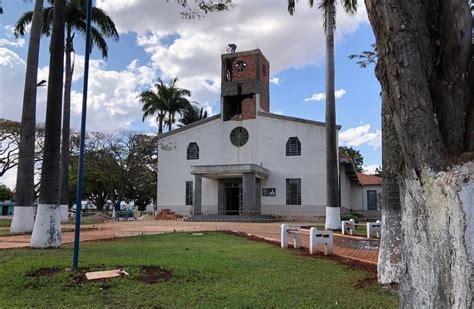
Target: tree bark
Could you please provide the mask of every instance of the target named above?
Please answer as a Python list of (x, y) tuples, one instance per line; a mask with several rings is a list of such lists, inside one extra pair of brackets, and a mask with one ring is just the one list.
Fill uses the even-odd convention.
[(376, 37), (379, 60), (386, 70), (386, 78), (379, 79), (388, 96), (388, 105), (404, 163), (401, 181), (401, 246), (402, 268), (399, 287), (400, 307), (407, 308), (469, 308), (472, 304), (472, 292), (474, 244), (474, 164), (471, 154), (467, 153), (466, 129), (472, 126), (467, 115), (471, 92), (470, 86), (467, 81), (471, 54), (471, 17), (467, 0), (442, 1), (366, 0), (367, 12)]
[[(387, 284), (398, 283), (401, 275), (401, 258), (400, 254), (401, 238), (401, 216), (400, 193), (400, 184), (399, 177), (402, 160), (400, 158), (400, 149), (396, 133), (392, 121), (392, 116), (389, 107), (389, 94), (382, 86), (382, 156), (383, 160), (382, 169), (383, 180), (382, 193), (382, 236), (380, 242), (378, 264), (378, 281), (382, 284)], [(386, 71), (383, 66), (383, 62), (379, 62), (376, 68), (376, 75), (381, 81), (386, 79)]]
[(326, 117), (326, 193), (327, 197), (326, 220), (325, 225), (327, 229), (341, 229), (340, 211), (338, 169), (337, 139), (336, 124), (335, 97), (334, 89), (335, 85), (334, 42), (334, 0), (327, 1), (325, 9), (326, 17)]
[(63, 222), (67, 221), (67, 215), (69, 204), (69, 158), (70, 152), (69, 148), (70, 140), (70, 112), (71, 92), (71, 88), (73, 73), (72, 55), (73, 51), (73, 38), (71, 28), (72, 27), (68, 26), (66, 36), (65, 72), (64, 99), (62, 123), (61, 155), (60, 168), (60, 186), (59, 195), (61, 210), (61, 221)]
[(34, 208), (34, 165), (35, 143), (36, 113), (37, 78), (40, 43), (42, 24), (42, 20), (43, 0), (36, 0), (32, 20), (27, 59), (27, 64), (25, 78), (24, 92), (21, 124), (20, 131), (19, 159), (17, 172), (15, 202), (15, 209), (10, 231), (13, 233), (28, 233), (33, 231), (35, 206)]
[(49, 82), (47, 98), (47, 103), (45, 129), (44, 154), (41, 176), (41, 184), (37, 216), (35, 222), (31, 242), (32, 247), (41, 248), (59, 247), (61, 243), (61, 234), (59, 204), (59, 173), (60, 151), (61, 121), (64, 59), (64, 36), (65, 14), (65, 0), (54, 0), (54, 8), (53, 27), (51, 36)]

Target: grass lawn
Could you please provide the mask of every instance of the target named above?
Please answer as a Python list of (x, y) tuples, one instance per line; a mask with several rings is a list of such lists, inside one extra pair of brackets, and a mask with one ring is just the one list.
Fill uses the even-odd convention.
[[(245, 307), (254, 308), (291, 307), (388, 308), (397, 307), (397, 297), (385, 291), (373, 281), (362, 280), (376, 275), (364, 270), (350, 268), (330, 260), (299, 255), (290, 250), (285, 250), (269, 244), (251, 241), (236, 236), (212, 232), (199, 237), (186, 233), (172, 234), (132, 237), (109, 241), (81, 243), (80, 266), (89, 270), (106, 270), (122, 266), (131, 276), (93, 283), (81, 281), (77, 275), (63, 270), (71, 265), (72, 249), (70, 245), (64, 245), (60, 250), (43, 250), (21, 249), (0, 251), (0, 307), (139, 307), (219, 307)], [(152, 284), (143, 279), (142, 266), (158, 266), (170, 272), (164, 279)], [(33, 276), (32, 272), (41, 268), (60, 268), (59, 272), (48, 276)]]
[(0, 219), (0, 227), (10, 227), (11, 223), (11, 219)]

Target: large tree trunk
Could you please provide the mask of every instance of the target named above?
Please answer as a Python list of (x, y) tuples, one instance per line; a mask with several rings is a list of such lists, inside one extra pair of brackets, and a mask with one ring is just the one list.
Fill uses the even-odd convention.
[(28, 233), (32, 232), (36, 207), (34, 207), (34, 164), (35, 142), (36, 112), (37, 77), (42, 21), (43, 0), (36, 0), (32, 20), (27, 59), (27, 63), (25, 79), (23, 105), (20, 132), (19, 159), (17, 173), (14, 215), (10, 229), (11, 233)]
[(469, 308), (472, 304), (472, 284), (474, 259), (474, 165), (472, 153), (467, 153), (469, 142), (465, 140), (469, 135), (465, 130), (472, 127), (467, 112), (471, 103), (471, 88), (467, 81), (471, 56), (471, 17), (467, 0), (438, 1), (366, 0), (367, 11), (376, 37), (379, 60), (386, 70), (386, 78), (380, 80), (383, 91), (388, 94), (388, 104), (404, 163), (400, 193), (402, 214), (401, 253), (403, 267), (400, 279), (400, 306), (404, 308)]
[(70, 140), (70, 112), (71, 88), (73, 73), (73, 66), (71, 57), (73, 52), (73, 38), (71, 29), (68, 25), (67, 30), (66, 39), (65, 76), (64, 97), (64, 101), (62, 123), (61, 155), (60, 168), (60, 189), (59, 193), (61, 218), (61, 222), (67, 222), (68, 218), (69, 196), (69, 158), (70, 152), (69, 148)]
[[(383, 159), (382, 170), (383, 179), (382, 194), (382, 235), (379, 248), (378, 269), (378, 281), (382, 284), (390, 284), (399, 282), (401, 271), (401, 258), (400, 254), (401, 236), (401, 227), (400, 184), (399, 177), (401, 166), (400, 149), (395, 129), (392, 122), (392, 116), (388, 107), (389, 94), (384, 91), (382, 93), (382, 155)], [(386, 79), (386, 72), (381, 61), (376, 68), (376, 73), (379, 80)]]
[(336, 122), (335, 95), (334, 91), (335, 87), (334, 44), (334, 0), (327, 1), (326, 8), (326, 97), (326, 192), (327, 200), (325, 229), (341, 229), (340, 207), (339, 194), (338, 167), (337, 141)]
[(35, 248), (50, 248), (59, 247), (61, 243), (61, 233), (59, 203), (59, 172), (60, 150), (61, 120), (63, 80), (64, 38), (65, 10), (65, 0), (54, 0), (54, 12), (50, 51), (49, 85), (48, 87), (43, 161), (41, 176), (41, 184), (37, 216), (35, 222), (31, 242), (31, 246)]

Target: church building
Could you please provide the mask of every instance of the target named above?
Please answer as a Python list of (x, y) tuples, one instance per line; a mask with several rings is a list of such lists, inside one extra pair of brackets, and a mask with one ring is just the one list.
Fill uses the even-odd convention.
[[(256, 215), (295, 216), (312, 217), (325, 215), (326, 197), (325, 123), (270, 113), (269, 91), (270, 65), (260, 49), (233, 53), (222, 54), (221, 85), (221, 105), (219, 114), (160, 135), (158, 149), (158, 210), (167, 209), (184, 216), (226, 215), (237, 216)], [(342, 206), (351, 210), (351, 184), (360, 185), (357, 174), (345, 160), (340, 166), (341, 182), (340, 194)]]

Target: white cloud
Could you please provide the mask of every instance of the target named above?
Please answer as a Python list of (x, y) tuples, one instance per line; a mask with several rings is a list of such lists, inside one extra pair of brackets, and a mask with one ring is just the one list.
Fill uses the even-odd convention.
[[(90, 65), (89, 87), (88, 100), (87, 123), (88, 130), (112, 130), (129, 129), (132, 122), (142, 119), (141, 106), (136, 97), (144, 90), (149, 90), (156, 80), (156, 76), (155, 72), (152, 68), (144, 66), (140, 66), (137, 60), (133, 60), (124, 70), (119, 71), (106, 69), (105, 61), (100, 60), (91, 60)], [(82, 92), (72, 91), (71, 96), (71, 123), (78, 129), (82, 105)], [(77, 66), (77, 72), (83, 72), (84, 56), (76, 56)], [(74, 80), (79, 81), (83, 76), (74, 76)]]
[(372, 164), (374, 165), (364, 165), (363, 168), (365, 174), (373, 174), (371, 175), (375, 174), (375, 172), (377, 168), (381, 168), (381, 165), (377, 164)]
[(2, 28), (5, 30), (3, 33), (6, 37), (7, 38), (0, 38), (0, 46), (22, 47), (23, 47), (25, 43), (25, 39), (21, 37), (17, 39), (17, 38), (14, 37), (14, 27), (11, 25), (7, 25)]
[[(238, 51), (260, 48), (270, 62), (272, 75), (292, 67), (302, 67), (306, 65), (319, 63), (324, 55), (324, 34), (321, 26), (322, 17), (317, 8), (309, 8), (306, 3), (299, 3), (295, 16), (288, 15), (285, 1), (265, 0), (254, 1), (250, 0), (235, 1), (236, 7), (230, 11), (211, 14), (200, 20), (187, 20), (180, 18), (181, 7), (172, 1), (168, 2), (152, 0), (109, 0), (97, 2), (97, 5), (106, 10), (114, 20), (121, 33), (134, 32), (138, 33), (137, 42), (149, 54), (154, 68), (159, 70), (164, 79), (180, 77), (181, 86), (193, 91), (193, 98), (201, 103), (217, 106), (219, 101), (221, 54), (226, 52), (225, 46), (229, 43), (236, 43)], [(365, 6), (360, 6), (359, 12), (353, 18), (342, 12), (338, 17), (337, 40), (341, 40), (345, 34), (355, 31), (360, 24), (367, 21)], [(273, 79), (276, 84), (282, 80)]]
[[(318, 93), (314, 93), (311, 97), (307, 98), (304, 99), (305, 102), (314, 101), (321, 101), (326, 99), (326, 94), (322, 92)], [(340, 98), (346, 94), (346, 90), (342, 89), (339, 89), (335, 91), (335, 97), (336, 99)]]
[(366, 124), (358, 127), (352, 128), (339, 133), (339, 140), (342, 145), (353, 146), (359, 146), (365, 144), (372, 146), (375, 148), (381, 147), (381, 131), (382, 130), (378, 129), (374, 132), (370, 132), (370, 124)]
[(280, 78), (276, 77), (272, 77), (271, 79), (270, 77), (270, 83), (277, 85), (280, 85), (281, 81)]
[(285, 115), (285, 113), (284, 112), (280, 110), (277, 110), (273, 112), (274, 114), (281, 115)]

